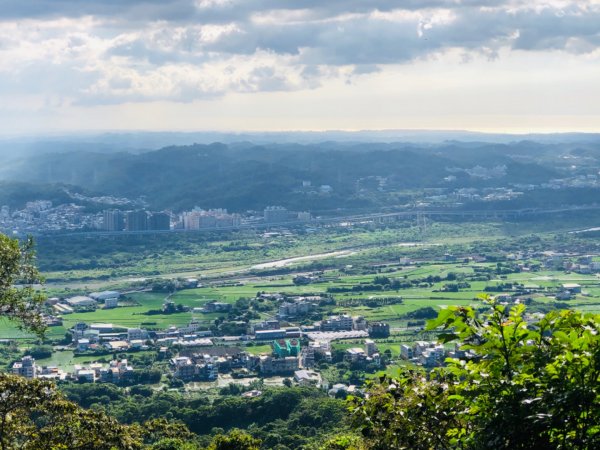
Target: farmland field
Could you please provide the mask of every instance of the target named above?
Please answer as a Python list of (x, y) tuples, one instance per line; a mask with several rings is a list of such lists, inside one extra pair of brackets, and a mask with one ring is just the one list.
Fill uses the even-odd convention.
[[(172, 237), (178, 251), (166, 249), (160, 253), (165, 243), (152, 241), (146, 243), (149, 248), (155, 247), (156, 252), (149, 254), (147, 248), (141, 256), (130, 253), (117, 260), (128, 260), (104, 280), (98, 279), (103, 269), (77, 269), (61, 272), (52, 271), (44, 273), (50, 281), (47, 286), (49, 294), (65, 297), (101, 289), (116, 288), (131, 292), (125, 295), (128, 306), (64, 315), (63, 326), (49, 328), (48, 338), (55, 339), (64, 336), (66, 330), (79, 321), (111, 323), (119, 327), (141, 327), (159, 329), (187, 324), (193, 317), (207, 327), (222, 315), (217, 313), (205, 314), (190, 311), (171, 314), (147, 314), (152, 310), (161, 310), (165, 298), (189, 308), (201, 307), (210, 301), (234, 303), (241, 298), (253, 298), (260, 292), (291, 295), (314, 294), (330, 295), (336, 302), (327, 312), (360, 315), (371, 321), (385, 321), (395, 328), (405, 327), (407, 321), (406, 314), (427, 307), (439, 308), (448, 305), (477, 304), (477, 295), (503, 283), (514, 283), (535, 288), (531, 298), (551, 306), (554, 302), (553, 291), (563, 283), (579, 283), (584, 291), (568, 304), (586, 311), (600, 311), (600, 279), (594, 274), (581, 274), (542, 268), (532, 271), (518, 271), (477, 280), (477, 273), (495, 273), (497, 263), (467, 259), (447, 260), (446, 254), (500, 254), (527, 248), (538, 251), (556, 247), (556, 234), (520, 235), (513, 229), (508, 236), (505, 225), (490, 223), (470, 223), (457, 225), (449, 223), (433, 223), (423, 235), (413, 225), (351, 230), (325, 228), (314, 234), (284, 232), (273, 235), (246, 232), (219, 239)], [(180, 276), (196, 276), (203, 287), (166, 292), (135, 291), (157, 279), (167, 279)], [(371, 284), (377, 275), (411, 284), (407, 287), (377, 291), (362, 290), (359, 286)], [(0, 338), (31, 338), (4, 320), (0, 325)], [(293, 276), (317, 270), (322, 274), (319, 282), (303, 285), (294, 285)], [(453, 291), (446, 288), (448, 274), (473, 278), (466, 287)], [(402, 297), (401, 303), (373, 306), (352, 303), (387, 297)], [(44, 253), (49, 243), (43, 243), (39, 251), (43, 268), (52, 262)], [(580, 246), (593, 244), (562, 233), (562, 239)], [(301, 257), (284, 266), (266, 262)], [(246, 250), (222, 251), (233, 243)], [(539, 262), (539, 258), (527, 258), (526, 263)], [(323, 252), (345, 252), (322, 257)], [(153, 260), (152, 271), (144, 264)], [(268, 318), (270, 313), (260, 313), (261, 319)], [(410, 264), (400, 263), (401, 259), (411, 260)], [(140, 243), (134, 243), (130, 251), (134, 251)], [(56, 245), (69, 246), (67, 241)], [(123, 244), (113, 243), (116, 248)]]

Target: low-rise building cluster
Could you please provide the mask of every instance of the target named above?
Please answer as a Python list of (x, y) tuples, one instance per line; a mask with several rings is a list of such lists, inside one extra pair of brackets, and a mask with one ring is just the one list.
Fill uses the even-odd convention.
[(298, 221), (302, 222), (311, 221), (311, 215), (309, 212), (305, 212), (289, 211), (285, 207), (281, 206), (269, 206), (264, 209), (263, 216), (264, 222), (270, 224), (274, 224)]
[(30, 379), (52, 379), (58, 381), (63, 381), (68, 380), (82, 382), (108, 382), (116, 384), (126, 383), (132, 379), (134, 371), (133, 367), (126, 359), (110, 361), (108, 364), (98, 363), (93, 363), (86, 365), (74, 365), (72, 372), (66, 372), (55, 366), (42, 366), (38, 365), (32, 356), (25, 356), (19, 361), (12, 364), (12, 373)]
[(370, 339), (365, 339), (364, 348), (354, 347), (347, 349), (344, 354), (344, 361), (348, 362), (354, 367), (363, 369), (372, 364), (379, 367), (381, 364), (381, 357), (374, 341)]
[(455, 343), (454, 348), (450, 350), (440, 343), (427, 341), (417, 341), (412, 344), (404, 344), (400, 346), (400, 354), (401, 358), (423, 366), (423, 367), (430, 368), (444, 365), (445, 358), (469, 359), (476, 358), (475, 352), (462, 350), (459, 344)]
[(104, 291), (102, 292), (94, 292), (87, 295), (80, 295), (62, 298), (54, 297), (48, 298), (45, 303), (48, 307), (52, 309), (55, 314), (60, 315), (72, 314), (74, 312), (78, 312), (93, 311), (99, 307), (106, 309), (118, 308), (121, 293), (114, 291)]
[(0, 231), (10, 234), (24, 235), (25, 234), (36, 234), (42, 232), (70, 231), (85, 230), (94, 230), (98, 228), (101, 222), (101, 215), (94, 213), (85, 213), (85, 207), (72, 203), (57, 205), (55, 207), (51, 201), (43, 200), (27, 202), (23, 209), (10, 211), (12, 210), (6, 204), (0, 208)]
[(187, 230), (197, 230), (215, 228), (227, 228), (238, 227), (242, 224), (242, 220), (239, 214), (229, 214), (226, 209), (214, 209), (204, 210), (196, 206), (193, 210), (180, 213), (176, 227)]

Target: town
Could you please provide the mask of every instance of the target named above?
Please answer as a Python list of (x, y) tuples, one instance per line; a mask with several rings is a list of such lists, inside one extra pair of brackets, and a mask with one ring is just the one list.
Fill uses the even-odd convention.
[[(107, 323), (92, 323), (78, 322), (68, 331), (70, 344), (60, 346), (59, 351), (72, 351), (79, 356), (97, 357), (117, 355), (121, 353), (154, 350), (160, 360), (168, 361), (169, 375), (184, 382), (197, 381), (216, 381), (220, 375), (229, 374), (235, 379), (257, 377), (290, 376), (300, 385), (313, 385), (327, 389), (328, 385), (314, 369), (318, 361), (332, 362), (331, 342), (346, 339), (364, 339), (364, 346), (350, 348), (343, 353), (343, 360), (356, 369), (379, 370), (386, 367), (374, 341), (368, 338), (385, 338), (390, 336), (389, 324), (377, 322), (369, 323), (363, 318), (344, 315), (331, 316), (310, 326), (295, 326), (289, 322), (292, 318), (303, 316), (316, 309), (324, 297), (316, 296), (290, 298), (280, 294), (260, 294), (259, 298), (274, 300), (280, 304), (276, 318), (253, 323), (245, 334), (232, 336), (221, 335), (215, 336), (211, 330), (203, 329), (200, 321), (193, 320), (185, 326), (171, 326), (163, 330), (150, 330), (142, 328), (125, 328)], [(105, 363), (95, 362), (85, 365), (75, 365), (72, 372), (66, 372), (59, 367), (38, 365), (33, 356), (26, 356), (12, 365), (12, 373), (29, 378), (53, 379), (57, 381), (102, 382), (129, 385), (144, 382), (159, 382), (161, 377), (142, 377), (126, 359), (116, 358)], [(45, 304), (55, 313), (46, 315), (46, 321), (49, 326), (61, 326), (63, 315), (120, 307), (121, 292), (104, 291), (61, 299), (49, 298)], [(194, 313), (225, 313), (232, 310), (233, 304), (211, 301), (201, 308), (193, 308)], [(244, 350), (248, 342), (269, 343), (271, 351), (256, 355)], [(178, 307), (167, 300), (163, 305), (163, 313), (167, 314)], [(337, 384), (336, 390), (347, 388)]]
[[(388, 308), (405, 306), (412, 289), (430, 288), (433, 296), (429, 303), (443, 309), (447, 300), (435, 301), (441, 293), (451, 295), (472, 292), (489, 292), (497, 302), (508, 305), (525, 304), (532, 308), (526, 319), (532, 323), (540, 318), (544, 298), (560, 304), (588, 299), (593, 305), (600, 264), (598, 255), (522, 249), (515, 252), (504, 252), (493, 256), (443, 253), (436, 261), (402, 257), (394, 264), (379, 265), (373, 275), (348, 285), (344, 277), (327, 275), (329, 271), (293, 274), (289, 288), (281, 290), (278, 278), (269, 277), (272, 289), (265, 277), (256, 282), (264, 288), (252, 297), (225, 301), (220, 293), (211, 298), (202, 293), (208, 289), (215, 293), (238, 289), (241, 284), (212, 281), (195, 278), (173, 279), (168, 286), (148, 280), (137, 288), (126, 292), (104, 291), (69, 296), (51, 297), (45, 300), (45, 320), (50, 329), (70, 324), (65, 337), (50, 350), (53, 355), (70, 354), (79, 361), (67, 369), (54, 364), (40, 363), (30, 353), (11, 363), (12, 372), (26, 377), (85, 383), (106, 382), (127, 386), (142, 384), (184, 386), (189, 383), (207, 388), (264, 379), (280, 385), (288, 380), (301, 386), (313, 385), (339, 397), (359, 390), (365, 377), (398, 366), (421, 367), (427, 370), (445, 365), (446, 357), (477, 361), (478, 355), (457, 346), (437, 342), (435, 332), (424, 331), (425, 318), (433, 318), (437, 312), (428, 306), (403, 315), (404, 320), (379, 314)], [(150, 325), (133, 327), (94, 321), (94, 317), (120, 311), (123, 317), (149, 295), (163, 297), (159, 308), (145, 309), (139, 322)], [(403, 275), (420, 267), (439, 267), (444, 276), (410, 277)], [(136, 354), (151, 355), (153, 363), (136, 366)], [(201, 296), (201, 306), (193, 306), (195, 302), (179, 303), (177, 299), (192, 298), (188, 294)], [(187, 324), (168, 325), (171, 317), (189, 317)], [(585, 283), (569, 282), (570, 274), (578, 274)], [(499, 277), (496, 283), (481, 283), (491, 276)], [(245, 395), (260, 395), (259, 389), (241, 392)], [(343, 381), (339, 369), (352, 374)], [(356, 311), (368, 311), (368, 319)], [(520, 281), (511, 281), (509, 276), (518, 276)], [(538, 282), (524, 282), (524, 277)], [(88, 315), (91, 320), (80, 320)]]
[[(132, 200), (111, 196), (89, 197), (67, 191), (70, 200), (57, 204), (47, 200), (33, 200), (26, 202), (22, 209), (0, 206), (0, 231), (11, 235), (42, 234), (64, 232), (134, 233), (176, 231), (196, 231), (227, 230), (260, 226), (300, 223), (312, 224), (335, 221), (336, 215), (316, 216), (308, 211), (294, 211), (280, 205), (266, 207), (261, 211), (248, 211), (231, 213), (225, 208), (204, 209), (197, 206), (190, 210), (177, 212), (171, 210), (155, 211), (149, 210), (147, 200), (141, 199)], [(552, 178), (536, 184), (515, 182), (495, 187), (463, 187), (452, 173), (463, 172), (475, 180), (501, 180), (506, 174), (506, 166), (487, 168), (476, 166), (472, 168), (448, 168), (449, 175), (440, 181), (447, 186), (418, 189), (409, 203), (394, 206), (396, 213), (411, 213), (416, 209), (425, 212), (470, 213), (473, 204), (482, 207), (499, 202), (523, 202), (523, 196), (539, 191), (550, 192), (568, 191), (574, 189), (594, 189), (600, 187), (600, 177), (594, 173), (577, 174), (566, 178)], [(385, 196), (395, 193), (387, 178), (382, 175), (356, 179), (356, 194), (360, 196)], [(293, 195), (329, 197), (334, 190), (329, 184), (313, 187), (311, 181), (303, 181), (301, 187), (292, 190)], [(373, 207), (365, 216), (377, 216), (381, 211)], [(337, 214), (340, 222), (353, 217), (348, 214), (341, 215)], [(91, 202), (95, 206), (92, 211), (87, 207)], [(102, 205), (109, 208), (97, 211)]]
[(262, 216), (255, 212), (244, 216), (228, 213), (226, 209), (214, 209), (204, 210), (198, 207), (178, 214), (170, 212), (157, 212), (144, 209), (129, 210), (109, 209), (96, 213), (88, 213), (83, 206), (72, 203), (54, 206), (50, 200), (34, 200), (26, 203), (25, 208), (12, 211), (6, 204), (0, 208), (0, 230), (12, 235), (83, 231), (92, 232), (147, 232), (211, 230), (220, 229), (231, 229), (262, 224), (273, 225), (282, 223), (311, 222), (311, 213), (290, 211), (281, 206), (272, 206), (265, 208)]

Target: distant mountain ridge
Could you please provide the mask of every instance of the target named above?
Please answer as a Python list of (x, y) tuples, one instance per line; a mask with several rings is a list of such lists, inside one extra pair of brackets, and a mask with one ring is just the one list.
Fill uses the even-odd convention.
[(102, 153), (109, 153), (125, 151), (135, 153), (154, 150), (173, 145), (209, 144), (217, 142), (240, 145), (304, 144), (347, 143), (383, 143), (433, 145), (448, 144), (453, 142), (485, 144), (497, 143), (504, 144), (526, 141), (548, 144), (581, 143), (600, 143), (600, 133), (582, 133), (578, 132), (562, 133), (502, 134), (455, 130), (392, 130), (370, 130), (348, 131), (339, 130), (321, 131), (242, 132), (229, 132), (207, 131), (198, 132), (126, 131), (63, 134), (13, 137), (0, 137), (0, 161), (21, 156), (84, 150)]
[[(77, 186), (86, 191), (132, 198), (144, 196), (153, 209), (187, 209), (197, 205), (207, 208), (225, 207), (233, 211), (259, 210), (273, 204), (299, 210), (334, 210), (338, 208), (365, 208), (384, 205), (393, 199), (386, 198), (385, 191), (429, 188), (502, 186), (507, 183), (524, 183), (542, 182), (560, 175), (561, 165), (569, 166), (557, 156), (575, 149), (595, 157), (595, 146), (565, 146), (522, 141), (509, 145), (453, 142), (445, 145), (428, 146), (412, 144), (364, 143), (281, 144), (255, 145), (250, 143), (226, 144), (220, 143), (165, 147), (159, 150), (137, 153), (123, 152), (69, 151), (24, 157), (3, 168), (1, 174), (4, 180), (35, 184)], [(496, 168), (504, 173), (501, 178), (470, 176), (473, 168), (476, 172)], [(380, 190), (372, 184), (380, 181), (384, 184)], [(407, 199), (395, 198), (399, 204)], [(310, 186), (303, 186), (303, 182), (310, 182)]]

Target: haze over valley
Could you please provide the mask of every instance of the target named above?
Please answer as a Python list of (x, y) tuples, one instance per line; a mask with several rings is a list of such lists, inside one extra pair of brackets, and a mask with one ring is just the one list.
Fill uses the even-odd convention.
[(600, 449), (600, 2), (596, 0), (345, 0), (284, 2), (267, 0), (4, 0), (0, 9), (0, 449), (139, 450), (567, 450)]

